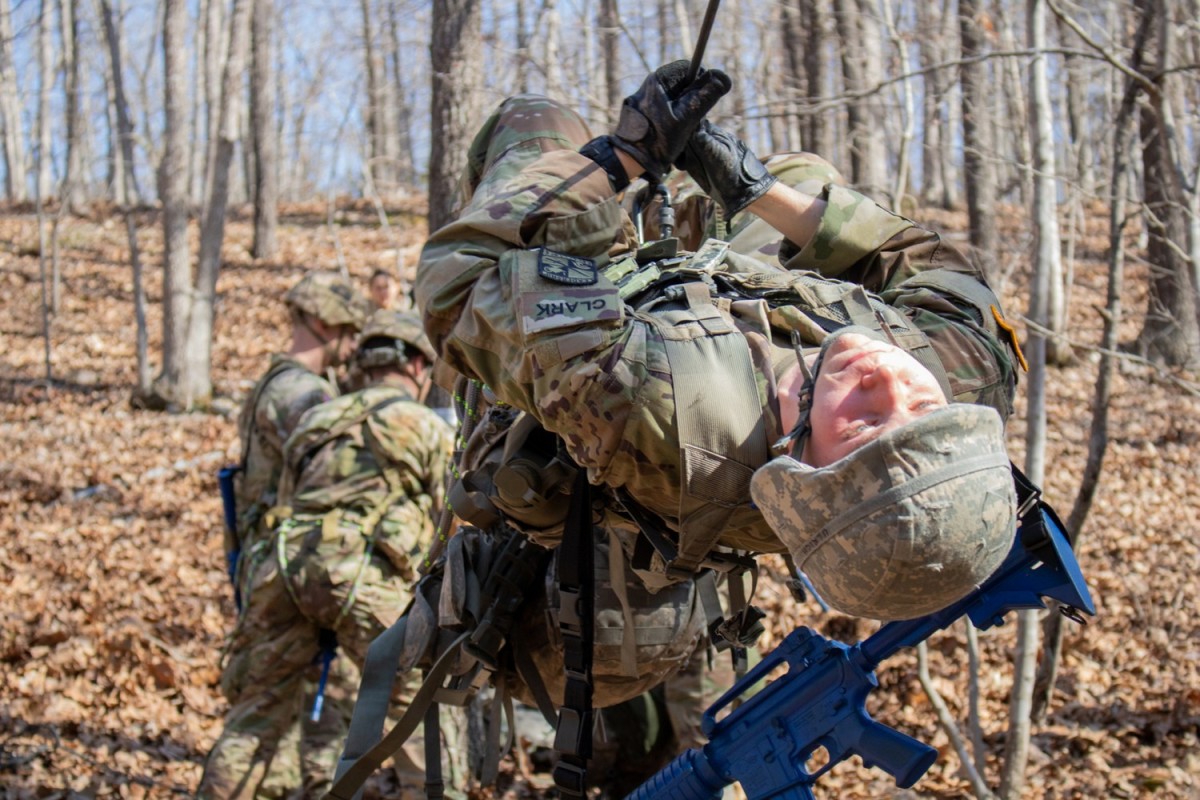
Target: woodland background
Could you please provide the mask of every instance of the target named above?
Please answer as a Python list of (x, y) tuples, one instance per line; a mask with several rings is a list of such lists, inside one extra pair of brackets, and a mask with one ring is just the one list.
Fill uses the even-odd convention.
[[(695, 0), (633, 4), (627, 0), (399, 2), (0, 0), (0, 173), (5, 177), (0, 254), (0, 790), (4, 797), (159, 796), (191, 792), (224, 708), (215, 684), (218, 649), (233, 612), (222, 568), (215, 469), (238, 456), (233, 415), (272, 351), (286, 346), (281, 293), (309, 268), (341, 269), (363, 281), (378, 266), (408, 277), (426, 232), (448, 219), (468, 137), (494, 103), (517, 90), (545, 93), (574, 105), (601, 132), (650, 67), (689, 54), (703, 9)], [(928, 649), (928, 685), (944, 699), (976, 754), (974, 779), (937, 716), (912, 653), (885, 666), (872, 708), (879, 718), (940, 747), (940, 761), (910, 793), (898, 793), (881, 774), (846, 765), (822, 781), (820, 796), (1200, 797), (1200, 622), (1197, 615), (1197, 508), (1200, 227), (1200, 5), (1197, 0), (1065, 1), (726, 0), (704, 62), (732, 73), (736, 88), (714, 115), (763, 151), (806, 148), (831, 158), (861, 189), (948, 234), (986, 266), (1021, 329), (1031, 364), (1010, 429), (1011, 450), (1068, 522), (1100, 612), (1086, 630), (1066, 626), (1053, 693), (1035, 689), (1037, 667), (1058, 663), (1056, 635), (1031, 614), (980, 637), (978, 669), (962, 629), (936, 637)], [(852, 642), (870, 626), (787, 600), (770, 561), (759, 599), (775, 612), (764, 648), (799, 623)], [(545, 778), (517, 772), (509, 795), (538, 795)]]

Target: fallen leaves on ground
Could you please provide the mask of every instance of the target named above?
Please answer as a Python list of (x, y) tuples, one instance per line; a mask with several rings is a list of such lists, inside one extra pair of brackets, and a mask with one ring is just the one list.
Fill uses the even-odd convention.
[[(0, 216), (0, 353), (0, 703), (0, 798), (163, 797), (192, 792), (226, 706), (217, 687), (219, 653), (234, 610), (223, 568), (216, 470), (237, 457), (235, 409), (274, 351), (286, 346), (282, 293), (309, 267), (336, 268), (340, 257), (363, 284), (376, 267), (411, 269), (424, 233), (409, 215), (382, 229), (372, 209), (346, 207), (328, 226), (324, 207), (285, 213), (278, 258), (256, 262), (247, 255), (252, 226), (244, 213), (230, 221), (223, 257), (214, 345), (215, 411), (174, 414), (135, 410), (129, 402), (136, 375), (132, 277), (119, 217), (67, 218), (61, 233), (61, 302), (50, 328), (55, 385), (45, 386), (37, 232), (32, 214)], [(1053, 706), (1047, 722), (1035, 727), (1025, 797), (1195, 797), (1200, 790), (1200, 648), (1198, 510), (1200, 419), (1197, 397), (1170, 376), (1127, 362), (1117, 376), (1102, 485), (1080, 541), (1080, 559), (1100, 613), (1086, 628), (1069, 627)], [(900, 793), (886, 775), (854, 763), (840, 766), (817, 786), (818, 797), (962, 797), (971, 791), (917, 677), (915, 657), (906, 652), (884, 665), (870, 708), (879, 719), (939, 748), (939, 760), (914, 789)], [(1072, 365), (1052, 371), (1046, 495), (1065, 518), (1085, 463), (1097, 354), (1083, 346)], [(1007, 723), (1014, 625), (982, 634), (983, 668), (979, 677), (987, 778), (996, 786)], [(796, 604), (781, 585), (782, 563), (767, 558), (758, 601), (772, 612), (763, 644), (767, 649), (800, 623), (849, 642), (869, 635), (873, 625)], [(966, 638), (958, 627), (930, 640), (929, 662), (934, 684), (959, 720), (965, 720), (968, 700)], [(1070, 336), (1085, 347), (1098, 342), (1105, 275), (1098, 260), (1077, 264)], [(146, 288), (150, 353), (157, 361), (161, 335), (161, 238), (156, 215), (138, 216)], [(1015, 271), (1005, 286), (1011, 312), (1025, 308), (1022, 270)], [(1133, 274), (1126, 305), (1132, 318), (1144, 307), (1144, 277)], [(1013, 457), (1021, 463), (1024, 401), (1010, 425)], [(547, 783), (517, 781), (506, 796), (540, 797)], [(961, 216), (939, 214), (934, 224), (962, 228)], [(1122, 338), (1134, 338), (1138, 320), (1129, 319)]]

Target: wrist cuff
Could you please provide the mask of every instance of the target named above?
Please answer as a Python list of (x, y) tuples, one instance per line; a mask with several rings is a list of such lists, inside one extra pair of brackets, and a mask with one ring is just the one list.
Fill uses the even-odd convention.
[(630, 180), (612, 145), (612, 137), (607, 135), (595, 138), (580, 148), (579, 152), (595, 162), (605, 171), (608, 176), (610, 184), (614, 192), (620, 192), (629, 185)]

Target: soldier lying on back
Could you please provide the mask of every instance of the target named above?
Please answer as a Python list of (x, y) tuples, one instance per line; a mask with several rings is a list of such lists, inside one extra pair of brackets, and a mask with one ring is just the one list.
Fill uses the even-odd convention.
[[(1010, 546), (1015, 504), (1002, 431), (1015, 384), (1013, 341), (997, 300), (978, 270), (937, 235), (832, 182), (815, 197), (776, 181), (742, 142), (702, 119), (730, 85), (723, 72), (703, 72), (692, 85), (681, 86), (686, 63), (660, 68), (626, 101), (615, 135), (592, 140), (579, 152), (559, 150), (536, 159), (510, 180), (477, 193), (457, 220), (435, 233), (423, 250), (415, 289), (428, 334), (449, 367), (488, 386), (499, 399), (533, 415), (629, 516), (654, 520), (660, 535), (653, 562), (638, 574), (657, 586), (686, 579), (722, 550), (790, 553), (831, 605), (848, 613), (883, 619), (918, 617), (963, 596), (991, 573)], [(637, 175), (661, 176), (678, 162), (733, 216), (745, 207), (787, 235), (785, 272), (714, 244), (683, 263), (638, 264), (633, 226), (615, 196)]]

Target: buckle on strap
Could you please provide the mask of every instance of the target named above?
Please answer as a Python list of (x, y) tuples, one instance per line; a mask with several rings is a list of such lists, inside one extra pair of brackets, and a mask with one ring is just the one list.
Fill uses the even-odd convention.
[(553, 779), (562, 796), (567, 797), (586, 797), (586, 768), (560, 759), (556, 764), (553, 771)]
[[(584, 760), (591, 755), (590, 735), (593, 722), (593, 712), (589, 710), (583, 711), (567, 707), (562, 707), (559, 712), (554, 745), (554, 749), (561, 754), (577, 756)], [(585, 743), (585, 733), (588, 740)]]

